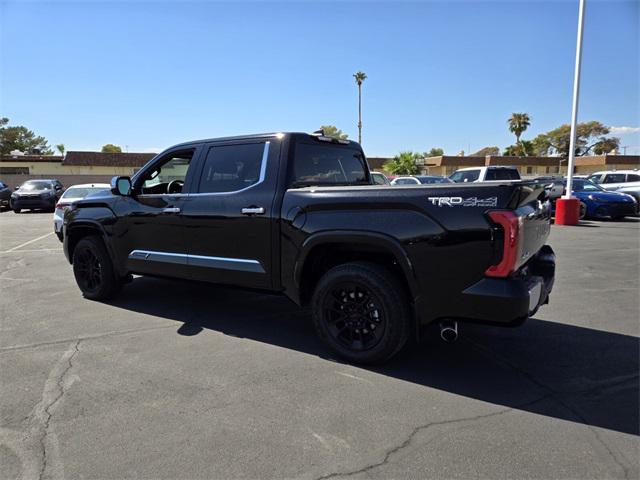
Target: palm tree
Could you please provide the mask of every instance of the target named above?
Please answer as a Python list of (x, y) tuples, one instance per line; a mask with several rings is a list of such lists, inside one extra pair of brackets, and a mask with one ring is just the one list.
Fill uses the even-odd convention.
[(353, 76), (358, 86), (358, 132), (359, 132), (358, 136), (358, 140), (361, 145), (362, 140), (361, 133), (362, 129), (361, 100), (361, 88), (362, 84), (367, 77), (365, 73), (361, 71), (357, 71)]
[(59, 151), (62, 156), (64, 156), (65, 150), (65, 145), (63, 144), (59, 144), (54, 147)]
[(526, 113), (512, 113), (511, 117), (508, 119), (508, 123), (510, 132), (514, 133), (516, 137), (516, 145), (520, 146), (520, 138), (522, 134), (527, 128), (530, 124), (530, 116)]

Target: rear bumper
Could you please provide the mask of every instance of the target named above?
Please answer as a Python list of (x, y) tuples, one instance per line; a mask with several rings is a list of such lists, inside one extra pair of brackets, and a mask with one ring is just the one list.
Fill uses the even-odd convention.
[(462, 320), (509, 326), (517, 325), (536, 313), (540, 306), (548, 302), (553, 287), (555, 275), (555, 255), (550, 246), (544, 246), (530, 261), (517, 272), (508, 278), (484, 278), (462, 292), (463, 300), (466, 308)]

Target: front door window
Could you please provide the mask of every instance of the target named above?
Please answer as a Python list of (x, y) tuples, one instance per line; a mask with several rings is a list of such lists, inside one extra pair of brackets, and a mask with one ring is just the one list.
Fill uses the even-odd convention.
[(187, 150), (170, 154), (144, 173), (138, 182), (142, 194), (180, 194), (183, 189), (189, 166), (194, 154), (194, 150)]

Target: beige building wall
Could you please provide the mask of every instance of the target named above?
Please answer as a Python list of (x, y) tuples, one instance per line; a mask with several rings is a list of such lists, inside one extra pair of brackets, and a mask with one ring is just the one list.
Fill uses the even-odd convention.
[(64, 165), (60, 162), (36, 162), (30, 163), (22, 161), (2, 161), (0, 167), (4, 167), (29, 168), (29, 175), (42, 176), (73, 175), (107, 175), (111, 176), (120, 175), (132, 175), (138, 168), (128, 167), (104, 166), (82, 166)]

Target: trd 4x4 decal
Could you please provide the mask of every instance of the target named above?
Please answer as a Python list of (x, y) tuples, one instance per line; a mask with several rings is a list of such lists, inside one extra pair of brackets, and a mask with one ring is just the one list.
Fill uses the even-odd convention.
[(445, 206), (451, 207), (455, 206), (472, 207), (497, 207), (497, 197), (480, 198), (476, 197), (470, 197), (466, 198), (458, 197), (446, 197), (428, 197), (428, 199), (432, 204), (440, 207)]

